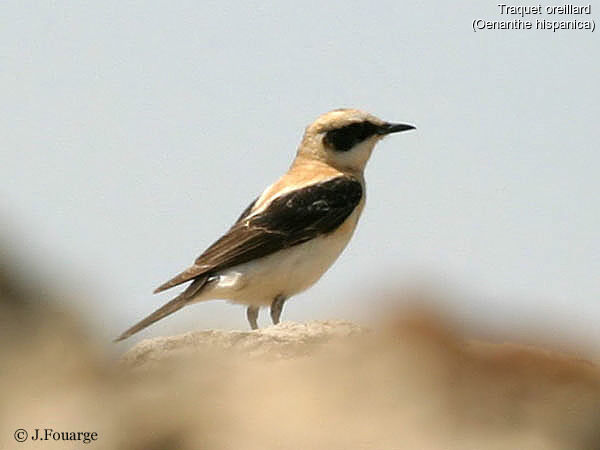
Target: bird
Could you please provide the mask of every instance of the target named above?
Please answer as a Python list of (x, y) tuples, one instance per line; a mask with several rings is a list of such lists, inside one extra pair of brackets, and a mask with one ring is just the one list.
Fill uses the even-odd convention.
[(187, 282), (191, 282), (179, 295), (122, 333), (115, 341), (120, 341), (190, 304), (215, 299), (221, 299), (247, 306), (246, 315), (252, 331), (258, 328), (257, 319), (261, 307), (270, 307), (271, 320), (275, 325), (279, 323), (284, 303), (291, 297), (311, 287), (333, 264), (351, 239), (366, 201), (364, 169), (377, 142), (391, 134), (415, 129), (414, 125), (387, 122), (359, 109), (342, 108), (333, 110), (321, 115), (306, 128), (294, 160), (286, 173), (262, 192), (242, 213), (227, 232), (203, 252), (192, 265), (156, 288), (155, 294)]

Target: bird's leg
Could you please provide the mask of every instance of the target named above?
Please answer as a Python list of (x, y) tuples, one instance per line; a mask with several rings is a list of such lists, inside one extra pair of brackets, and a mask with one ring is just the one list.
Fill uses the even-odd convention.
[(258, 328), (257, 321), (259, 311), (259, 307), (253, 306), (248, 306), (247, 311), (247, 318), (252, 330), (256, 330)]
[(284, 303), (285, 303), (286, 299), (283, 295), (276, 296), (271, 305), (270, 312), (273, 324), (276, 325), (279, 323)]

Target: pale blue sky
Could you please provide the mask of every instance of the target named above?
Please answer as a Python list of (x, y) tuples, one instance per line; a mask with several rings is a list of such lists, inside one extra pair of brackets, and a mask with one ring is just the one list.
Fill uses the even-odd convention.
[[(228, 227), (250, 200), (289, 166), (305, 126), (321, 113), (337, 107), (358, 107), (388, 120), (416, 124), (418, 131), (391, 137), (378, 147), (367, 169), (368, 203), (353, 241), (332, 270), (315, 287), (290, 301), (284, 311), (283, 320), (350, 318), (360, 320), (367, 302), (377, 309), (379, 298), (397, 284), (414, 283), (414, 278), (434, 280), (439, 288), (459, 293), (447, 307), (465, 322), (524, 327), (552, 321), (562, 332), (589, 340), (600, 340), (600, 224), (599, 191), (600, 46), (597, 33), (524, 31), (472, 32), (472, 18), (497, 18), (495, 2), (468, 1), (450, 2), (236, 2), (13, 2), (0, 5), (0, 109), (2, 218), (12, 249), (44, 274), (68, 284), (79, 307), (93, 313), (98, 330), (112, 337), (166, 301), (172, 293), (151, 296), (152, 289), (188, 264)], [(243, 307), (213, 302), (188, 308), (140, 334), (139, 338), (198, 328), (247, 328)]]

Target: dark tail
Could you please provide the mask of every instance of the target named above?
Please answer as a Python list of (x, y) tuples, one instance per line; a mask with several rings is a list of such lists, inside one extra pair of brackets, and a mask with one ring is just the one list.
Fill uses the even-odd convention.
[(205, 285), (208, 277), (202, 277), (202, 278), (194, 280), (186, 290), (158, 309), (145, 318), (128, 329), (113, 341), (117, 342), (125, 339), (147, 327), (159, 320), (177, 311), (190, 302), (193, 298)]

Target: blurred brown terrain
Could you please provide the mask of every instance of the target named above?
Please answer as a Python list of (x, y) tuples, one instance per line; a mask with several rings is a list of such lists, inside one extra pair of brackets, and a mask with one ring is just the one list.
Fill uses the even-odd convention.
[[(107, 356), (108, 343), (104, 346), (86, 333), (83, 319), (57, 308), (53, 293), (17, 280), (5, 263), (0, 274), (0, 399), (0, 448), (123, 449), (545, 449), (600, 449), (600, 371), (594, 363), (546, 348), (468, 340), (447, 321), (431, 313), (403, 312), (377, 327), (364, 328), (345, 321), (287, 323), (257, 331), (196, 331), (177, 336), (142, 341), (118, 360)], [(57, 431), (97, 431), (99, 440), (86, 444), (79, 441), (15, 441), (13, 435), (19, 427), (31, 433), (37, 428), (51, 428)]]

